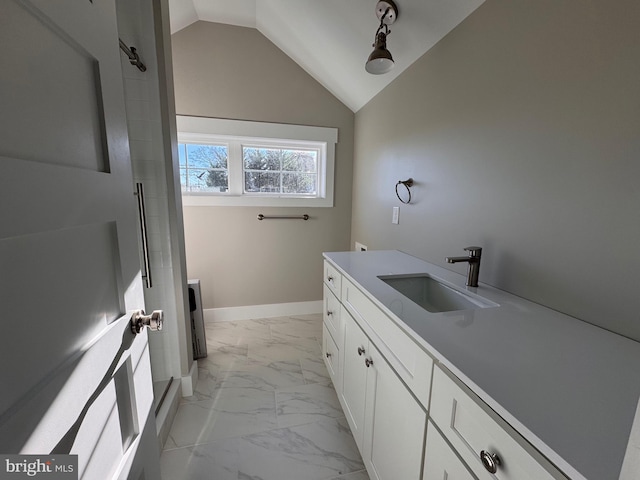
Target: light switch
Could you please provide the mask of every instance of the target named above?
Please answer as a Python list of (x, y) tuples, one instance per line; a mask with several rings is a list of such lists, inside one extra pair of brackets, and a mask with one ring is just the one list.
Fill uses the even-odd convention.
[(399, 224), (399, 207), (393, 207), (392, 222), (392, 224)]

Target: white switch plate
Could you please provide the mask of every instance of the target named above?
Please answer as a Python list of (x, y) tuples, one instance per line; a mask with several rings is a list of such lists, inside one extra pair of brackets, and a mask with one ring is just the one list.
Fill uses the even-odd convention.
[(392, 224), (399, 224), (399, 207), (393, 207), (392, 222)]

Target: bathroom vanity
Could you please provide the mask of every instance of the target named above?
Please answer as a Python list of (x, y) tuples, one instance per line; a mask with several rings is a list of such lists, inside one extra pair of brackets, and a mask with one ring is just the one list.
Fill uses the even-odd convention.
[(486, 285), (466, 288), (463, 276), (398, 251), (325, 252), (323, 355), (341, 404), (372, 480), (549, 480), (553, 479), (622, 480), (640, 478), (621, 474), (640, 394), (640, 343), (631, 340)]

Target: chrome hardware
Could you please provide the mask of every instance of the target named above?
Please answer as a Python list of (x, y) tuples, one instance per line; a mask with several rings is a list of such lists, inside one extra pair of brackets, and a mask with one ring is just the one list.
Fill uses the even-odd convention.
[(330, 358), (332, 355), (331, 353), (327, 352), (326, 354), (326, 358)]
[(365, 353), (365, 349), (362, 347), (358, 347), (357, 351), (359, 356), (361, 356)]
[(333, 312), (331, 311), (327, 311), (327, 316), (332, 316), (333, 314)]
[(139, 334), (143, 330), (145, 326), (148, 326), (150, 330), (155, 331), (162, 330), (163, 320), (163, 310), (155, 310), (149, 315), (145, 314), (144, 310), (138, 310), (133, 313), (130, 321), (131, 329), (134, 334)]
[(120, 49), (126, 54), (129, 59), (131, 65), (135, 66), (142, 72), (146, 72), (146, 67), (140, 58), (135, 47), (128, 47), (125, 42), (121, 38), (119, 40)]
[(373, 365), (373, 360), (371, 359), (365, 359), (365, 364), (368, 369), (371, 365)]
[[(403, 181), (402, 180), (398, 181), (395, 187), (396, 195), (401, 202), (408, 205), (411, 201), (411, 192), (410, 187), (412, 187), (414, 183), (413, 178), (408, 179)], [(402, 196), (398, 189), (398, 186), (402, 184), (406, 190), (406, 195), (402, 190)]]
[(151, 270), (147, 231), (144, 199), (143, 184), (138, 182), (136, 185), (136, 190), (135, 194), (137, 198), (139, 215), (143, 262), (144, 264), (144, 273), (142, 277), (145, 281), (146, 287), (151, 289), (152, 285)]
[(501, 461), (497, 454), (493, 454), (483, 450), (480, 453), (480, 458), (486, 470), (490, 473), (495, 474), (498, 468), (501, 464)]
[(482, 248), (475, 246), (465, 247), (464, 250), (469, 252), (468, 257), (446, 257), (446, 262), (452, 264), (463, 262), (468, 262), (468, 268), (466, 285), (472, 287), (477, 287), (478, 283), (480, 264)]
[(328, 276), (327, 279), (329, 282), (333, 282), (334, 281), (334, 277), (330, 276)]

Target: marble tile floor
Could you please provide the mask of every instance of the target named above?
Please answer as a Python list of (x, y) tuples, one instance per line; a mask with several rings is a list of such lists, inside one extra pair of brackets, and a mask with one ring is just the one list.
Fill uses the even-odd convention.
[(192, 397), (183, 398), (161, 457), (162, 480), (365, 480), (369, 479), (321, 357), (322, 314), (246, 320), (207, 325), (208, 358), (198, 360), (199, 378), (196, 391)]

